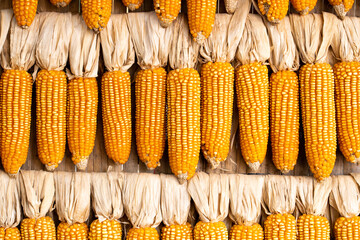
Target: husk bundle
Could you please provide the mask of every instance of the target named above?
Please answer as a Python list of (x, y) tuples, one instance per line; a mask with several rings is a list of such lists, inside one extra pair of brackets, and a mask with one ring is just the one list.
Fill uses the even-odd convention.
[(13, 12), (12, 9), (3, 9), (5, 10), (0, 10), (0, 53), (1, 53), (3, 46), (8, 35), (8, 33), (13, 16)]

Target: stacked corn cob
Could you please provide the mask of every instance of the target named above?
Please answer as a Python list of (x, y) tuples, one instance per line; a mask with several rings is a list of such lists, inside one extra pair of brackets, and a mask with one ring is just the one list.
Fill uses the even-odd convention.
[(30, 27), (34, 20), (36, 15), (38, 0), (12, 0), (12, 5), (14, 13), (18, 26), (23, 27), (21, 28), (26, 28)]
[(95, 212), (97, 219), (92, 222), (90, 228), (89, 236), (89, 240), (106, 239), (122, 239), (122, 229), (119, 220), (123, 215), (123, 207), (121, 193), (123, 182), (124, 177), (122, 173), (114, 172), (109, 172), (107, 173), (93, 173), (91, 177), (92, 187), (92, 200), (93, 208)]
[(111, 15), (112, 7), (112, 0), (81, 0), (82, 15), (85, 22), (88, 27), (96, 32), (98, 32), (102, 30), (106, 27)]
[(289, 7), (289, 1), (285, 0), (253, 0), (256, 10), (269, 22), (273, 24), (277, 24), (281, 22), (280, 21), (284, 19), (288, 11)]
[(144, 0), (122, 0), (123, 4), (127, 7), (132, 11), (136, 10), (136, 9), (140, 8), (143, 3)]
[(113, 15), (110, 20), (106, 29), (100, 33), (102, 47), (105, 65), (108, 71), (102, 76), (102, 102), (103, 124), (105, 147), (108, 156), (117, 163), (122, 164), (126, 163), (129, 157), (131, 150), (132, 129), (131, 116), (131, 82), (130, 75), (127, 71), (135, 61), (135, 54), (129, 31), (126, 22), (126, 14)]
[(27, 71), (35, 62), (35, 44), (38, 38), (38, 34), (40, 23), (40, 18), (38, 15), (29, 29), (23, 29), (17, 26), (15, 18), (11, 23), (9, 37), (5, 43), (1, 59), (1, 64), (4, 70), (1, 76), (0, 85), (1, 118), (0, 121), (0, 154), (5, 171), (12, 175), (16, 175), (21, 167), (26, 161), (28, 151), (30, 134), (31, 112), (32, 85), (33, 81), (31, 76)]
[(267, 67), (264, 63), (270, 58), (270, 46), (265, 25), (259, 15), (249, 14), (246, 22), (245, 27), (240, 43), (236, 52), (236, 58), (239, 64), (235, 71), (235, 80), (237, 99), (237, 104), (239, 112), (240, 145), (243, 158), (250, 168), (256, 171), (265, 158), (267, 150), (269, 129), (269, 99), (268, 92), (269, 84)]
[(70, 63), (71, 73), (68, 73), (69, 80), (68, 87), (67, 120), (67, 136), (69, 148), (72, 155), (72, 159), (75, 165), (81, 170), (85, 170), (87, 166), (88, 158), (93, 149), (95, 142), (97, 119), (98, 91), (98, 87), (96, 79), (98, 70), (98, 66), (100, 46), (100, 41), (99, 36), (87, 28), (80, 16), (74, 16), (73, 19), (74, 28), (70, 43), (69, 57)]
[(261, 213), (261, 201), (264, 181), (264, 177), (260, 176), (234, 175), (229, 175), (230, 203), (230, 210), (229, 217), (236, 223), (232, 227), (230, 231), (229, 239), (232, 240), (242, 239), (243, 240), (263, 240), (264, 236), (263, 228), (258, 223)]
[(50, 0), (50, 2), (54, 5), (58, 7), (65, 7), (70, 4), (71, 0)]
[(90, 211), (90, 195), (91, 175), (87, 173), (75, 172), (55, 172), (54, 175), (56, 195), (56, 208), (59, 219), (62, 222), (58, 225), (57, 232), (57, 240), (88, 240), (88, 228), (85, 222), (88, 219)]
[(36, 56), (37, 64), (42, 70), (37, 74), (36, 81), (36, 123), (37, 145), (38, 153), (40, 161), (45, 165), (47, 170), (53, 171), (63, 159), (65, 153), (66, 139), (66, 99), (67, 81), (65, 72), (63, 70), (67, 62), (70, 39), (72, 32), (72, 27), (71, 14), (51, 13), (42, 13), (40, 14), (44, 19), (43, 24), (41, 25), (39, 37), (36, 48)]
[(21, 198), (21, 202), (26, 218), (22, 220), (21, 227), (21, 238), (23, 239), (44, 240), (42, 239), (51, 240), (56, 240), (56, 230), (54, 221), (49, 217), (45, 215), (52, 210), (55, 198), (55, 187), (53, 173), (38, 171), (21, 171), (20, 176)]
[(229, 196), (229, 179), (228, 175), (222, 174), (207, 174), (199, 171), (188, 183), (188, 191), (194, 202), (197, 210), (199, 214), (200, 220), (196, 225), (194, 229), (194, 240), (200, 240), (204, 239), (213, 240), (228, 240), (228, 232), (226, 226), (223, 221), (228, 216)]
[(189, 32), (187, 22), (184, 15), (180, 15), (175, 22), (173, 30), (173, 40), (169, 56), (169, 64), (173, 70), (169, 72), (167, 80), (167, 101), (168, 105), (167, 122), (169, 161), (172, 172), (178, 177), (181, 182), (191, 178), (195, 173), (199, 158), (201, 136), (200, 138), (200, 78), (199, 74), (194, 68), (197, 62), (199, 45), (193, 41)]
[(301, 15), (305, 15), (309, 13), (309, 12), (313, 10), (317, 3), (317, 0), (290, 0), (291, 3), (295, 10), (301, 14)]
[(336, 158), (336, 134), (335, 111), (334, 88), (334, 74), (330, 64), (326, 63), (329, 46), (333, 38), (334, 32), (334, 25), (337, 19), (334, 15), (327, 13), (322, 14), (314, 14), (303, 16), (295, 14), (290, 15), (290, 20), (295, 41), (298, 47), (301, 59), (306, 64), (301, 67), (299, 75), (300, 83), (301, 108), (305, 140), (305, 147), (307, 160), (311, 170), (317, 180), (321, 181), (330, 175), (334, 166)]
[(160, 161), (163, 155), (165, 144), (165, 120), (166, 98), (166, 81), (167, 73), (163, 67), (167, 64), (168, 56), (172, 39), (172, 28), (162, 28), (154, 12), (150, 13), (132, 13), (128, 14), (128, 25), (135, 50), (141, 70), (137, 73), (135, 81), (135, 93), (136, 103), (135, 128), (137, 149), (140, 160), (145, 163), (148, 169), (153, 169), (160, 165)]
[(123, 200), (125, 213), (132, 224), (132, 227), (127, 234), (126, 240), (159, 240), (159, 235), (156, 229), (160, 224), (162, 219), (160, 207), (161, 185), (160, 175), (150, 174), (142, 174), (130, 173), (125, 175), (125, 178), (123, 192)]
[(299, 149), (299, 86), (297, 74), (295, 72), (299, 67), (299, 56), (291, 32), (291, 25), (288, 17), (286, 17), (278, 25), (266, 24), (268, 30), (270, 43), (272, 52), (269, 61), (273, 72), (270, 78), (270, 126), (272, 153), (272, 159), (276, 168), (285, 173), (293, 169), (297, 161)]
[(328, 0), (331, 5), (332, 5), (335, 10), (336, 13), (339, 18), (343, 20), (345, 17), (347, 13), (352, 7), (354, 3), (354, 0)]
[(154, 6), (156, 14), (159, 19), (160, 23), (162, 27), (166, 27), (170, 26), (172, 22), (176, 19), (181, 9), (181, 0), (154, 0)]

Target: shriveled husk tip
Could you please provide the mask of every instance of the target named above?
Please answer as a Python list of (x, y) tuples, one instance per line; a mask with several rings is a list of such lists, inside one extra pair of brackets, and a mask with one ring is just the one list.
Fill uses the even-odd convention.
[(345, 7), (343, 3), (341, 3), (338, 5), (333, 6), (333, 7), (335, 11), (337, 16), (342, 20), (344, 19), (347, 13), (347, 11), (345, 11)]
[(88, 157), (81, 157), (79, 162), (74, 165), (76, 166), (78, 170), (83, 171), (85, 171), (87, 167), (88, 163)]

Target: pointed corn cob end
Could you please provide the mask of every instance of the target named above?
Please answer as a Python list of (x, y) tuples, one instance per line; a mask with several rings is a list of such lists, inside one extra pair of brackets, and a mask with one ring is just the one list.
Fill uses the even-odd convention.
[(347, 13), (346, 9), (345, 8), (344, 4), (339, 4), (341, 5), (337, 5), (333, 6), (336, 13), (339, 18), (343, 20), (345, 17)]
[(35, 18), (38, 4), (38, 0), (13, 0), (12, 2), (14, 14), (17, 21), (18, 25), (19, 26), (25, 29), (29, 27), (30, 27)]
[(86, 170), (88, 162), (88, 156), (84, 157), (80, 157), (75, 156), (74, 155), (72, 159), (78, 169), (79, 170), (83, 171)]
[(65, 7), (72, 1), (70, 0), (50, 0), (51, 3), (55, 6), (59, 8)]

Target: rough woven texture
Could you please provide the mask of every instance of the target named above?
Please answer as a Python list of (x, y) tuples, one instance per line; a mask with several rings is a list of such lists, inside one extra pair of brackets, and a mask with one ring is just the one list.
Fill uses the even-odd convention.
[(227, 217), (229, 208), (229, 176), (225, 174), (209, 174), (202, 172), (198, 172), (188, 183), (188, 191), (194, 202), (201, 221), (206, 223), (209, 222), (218, 222), (222, 221)]
[(53, 210), (53, 208), (55, 197), (55, 185), (54, 180), (53, 173), (42, 171), (21, 171), (20, 174), (19, 179), (21, 191), (21, 202), (25, 216), (32, 219), (37, 219), (43, 217), (45, 217), (47, 213)]
[(133, 44), (131, 40), (130, 33), (126, 21), (126, 14), (116, 14), (111, 16), (106, 28), (103, 29), (100, 33), (101, 44), (103, 53), (103, 57), (105, 65), (108, 71), (120, 71), (125, 72), (134, 64), (135, 60), (135, 53)]
[(0, 54), (2, 50), (2, 48), (8, 35), (8, 32), (10, 27), (11, 21), (13, 17), (13, 13), (12, 9), (7, 9), (3, 10), (0, 10)]

